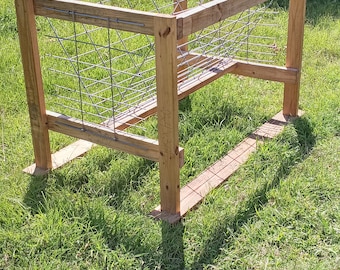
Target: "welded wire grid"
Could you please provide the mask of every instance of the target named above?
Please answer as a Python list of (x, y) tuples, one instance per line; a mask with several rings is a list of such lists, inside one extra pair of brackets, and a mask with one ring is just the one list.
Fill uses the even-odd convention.
[(276, 55), (274, 47), (275, 43), (275, 38), (270, 36), (264, 36), (258, 33), (266, 32), (266, 29), (277, 27), (277, 24), (263, 23), (263, 19), (275, 16), (276, 12), (269, 9), (273, 1), (267, 1), (265, 4), (246, 10), (234, 16), (195, 33), (189, 36), (187, 41), (179, 47), (178, 65), (179, 69), (178, 77), (180, 82), (179, 89), (184, 88), (191, 84), (197, 80), (203, 80), (205, 76), (209, 74), (210, 71), (222, 69), (235, 59), (261, 63), (273, 63)]
[(47, 19), (51, 30), (46, 34), (50, 42), (50, 48), (45, 63), (54, 63), (47, 67), (48, 79), (53, 78), (48, 84), (48, 92), (52, 94), (50, 100), (51, 110), (89, 122), (102, 123), (113, 128), (121, 123), (116, 123), (116, 115), (122, 118), (125, 113), (133, 114), (132, 108), (137, 109), (138, 105), (142, 102), (155, 97), (155, 74), (154, 51), (154, 42), (152, 37), (139, 34), (132, 34), (107, 28), (102, 28), (76, 23), (63, 22), (58, 20)]
[[(52, 19), (46, 19), (49, 26), (49, 32), (44, 34), (47, 39), (45, 45), (46, 58), (43, 59), (45, 76), (45, 88), (49, 96), (47, 101), (48, 109), (88, 122), (101, 123), (114, 129), (125, 122), (128, 117), (136, 117), (136, 112), (148, 102), (156, 102), (156, 78), (154, 49), (154, 40), (151, 36), (92, 26), (73, 22), (69, 22)], [(255, 31), (256, 27), (273, 27), (261, 23), (262, 16), (272, 15), (272, 11), (268, 11), (271, 1), (265, 4), (245, 11), (233, 17), (202, 30), (189, 36), (187, 42), (178, 47), (178, 90), (189, 85), (196, 80), (200, 80), (213, 68), (220, 68), (227, 64), (235, 58), (245, 59), (251, 61), (259, 61), (268, 62), (275, 53), (271, 47), (275, 41), (271, 38), (257, 35)], [(184, 9), (183, 0), (174, 3), (166, 0), (150, 0), (145, 4), (138, 1), (120, 0), (120, 7), (166, 13), (179, 13)], [(196, 1), (188, 0), (188, 8), (198, 6)], [(102, 4), (117, 4), (110, 0), (102, 0)]]

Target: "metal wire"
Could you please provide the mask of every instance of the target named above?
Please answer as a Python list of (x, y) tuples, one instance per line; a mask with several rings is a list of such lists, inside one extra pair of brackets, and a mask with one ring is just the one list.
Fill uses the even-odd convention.
[(82, 85), (80, 73), (80, 68), (79, 57), (77, 39), (77, 33), (75, 21), (75, 13), (73, 12), (72, 14), (73, 22), (74, 40), (75, 45), (76, 61), (76, 72), (78, 79), (78, 84), (79, 98), (80, 104), (79, 102), (80, 107), (81, 117), (82, 123), (84, 124), (83, 103), (82, 96), (83, 96), (82, 91)]
[[(250, 9), (241, 13), (235, 18), (226, 20), (218, 24), (218, 26), (211, 26), (208, 30), (204, 29), (197, 33), (193, 34), (189, 40), (185, 45), (189, 48), (188, 52), (184, 51), (180, 51), (179, 59), (180, 73), (178, 74), (180, 83), (179, 86), (180, 89), (186, 87), (194, 81), (203, 77), (205, 72), (211, 71), (211, 67), (217, 68), (222, 67), (234, 59), (244, 59), (248, 61), (263, 62), (268, 63), (272, 62), (271, 58), (276, 55), (271, 49), (271, 45), (258, 42), (250, 42), (250, 39), (266, 40), (267, 44), (269, 39), (273, 45), (273, 38), (256, 36), (252, 34), (255, 28), (259, 26), (264, 26), (273, 27), (273, 25), (267, 25), (259, 23), (270, 5), (266, 5), (256, 9)], [(195, 53), (198, 56), (192, 57)]]
[[(108, 27), (104, 28), (75, 23), (75, 11), (73, 15), (73, 27), (69, 27), (66, 22), (47, 18), (51, 31), (45, 34), (52, 47), (46, 55), (55, 63), (47, 68), (48, 72), (57, 77), (49, 86), (50, 92), (53, 96), (50, 103), (53, 110), (91, 122), (101, 123), (114, 129), (118, 125), (122, 124), (122, 118), (133, 117), (141, 121), (136, 113), (147, 100), (156, 101), (155, 45), (153, 37), (147, 35), (130, 33), (109, 28), (110, 18), (99, 18), (107, 21)], [(268, 8), (272, 1), (267, 4), (247, 10), (189, 36), (187, 42), (178, 47), (178, 91), (198, 80), (202, 80), (212, 69), (222, 68), (235, 58), (250, 61), (269, 63), (275, 54), (270, 46), (276, 41), (270, 37), (264, 37), (256, 34), (255, 29), (259, 27), (273, 27), (273, 24), (262, 24), (261, 20), (267, 12), (273, 14)], [(121, 7), (146, 9), (146, 7), (155, 12), (183, 12), (183, 0), (179, 0), (175, 2), (163, 0), (151, 0), (145, 5), (140, 7), (137, 2), (132, 3), (130, 0), (120, 1)], [(188, 8), (197, 6), (197, 0), (188, 0)], [(100, 4), (112, 4), (112, 0), (101, 0)], [(181, 48), (188, 48), (187, 52)]]

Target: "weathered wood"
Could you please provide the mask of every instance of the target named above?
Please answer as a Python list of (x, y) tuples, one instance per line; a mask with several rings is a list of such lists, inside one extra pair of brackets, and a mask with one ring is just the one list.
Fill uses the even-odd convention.
[[(96, 144), (104, 146), (139, 156), (150, 160), (158, 162), (160, 153), (158, 143), (158, 141), (134, 134), (124, 132), (120, 130), (113, 130), (109, 127), (98, 125), (91, 123), (87, 123), (78, 119), (74, 119), (58, 113), (47, 111), (48, 126), (50, 130), (81, 139), (75, 143), (71, 147), (69, 146), (59, 151), (58, 154), (53, 156), (53, 169), (59, 167), (71, 158), (71, 156), (76, 157), (83, 154), (90, 149)], [(184, 149), (179, 146), (179, 161), (178, 166), (181, 167), (184, 165)]]
[[(83, 140), (79, 140), (63, 148), (52, 155), (52, 170), (59, 168), (77, 158), (83, 155), (87, 152), (93, 147), (97, 144), (87, 141)], [(48, 171), (37, 168), (35, 163), (22, 170), (26, 173), (33, 175), (44, 175), (48, 173)], [(180, 147), (180, 162), (179, 166), (183, 168), (184, 162), (184, 149)]]
[[(158, 219), (165, 220), (171, 223), (176, 223), (191, 210), (201, 202), (208, 194), (211, 190), (219, 186), (223, 183), (243, 164), (247, 161), (251, 153), (255, 152), (258, 145), (263, 143), (264, 140), (273, 138), (279, 134), (290, 121), (294, 119), (294, 117), (286, 117), (282, 111), (264, 124), (246, 138), (233, 149), (227, 153), (227, 155), (223, 157), (205, 170), (193, 180), (189, 183), (181, 188), (180, 195), (180, 213), (172, 215), (162, 213), (159, 206), (154, 209), (150, 214), (151, 217)], [(299, 110), (298, 115), (300, 116), (304, 113)]]
[(155, 18), (155, 47), (156, 69), (157, 101), (158, 133), (160, 156), (159, 166), (160, 172), (160, 178), (161, 210), (173, 214), (179, 213), (180, 209), (180, 200), (179, 162), (179, 145), (178, 122), (178, 107), (177, 84), (177, 45), (176, 18), (167, 18)]
[(16, 0), (15, 2), (17, 17), (17, 22), (23, 67), (25, 80), (28, 108), (29, 112), (35, 160), (38, 170), (46, 171), (52, 168), (49, 138), (46, 116), (46, 111), (40, 61), (34, 12), (33, 0)]
[(187, 36), (211, 25), (219, 22), (247, 9), (262, 3), (267, 0), (216, 0), (198, 6), (187, 11), (177, 15), (177, 38), (180, 39), (185, 36)]
[(286, 64), (286, 68), (293, 68), (298, 70), (298, 74), (296, 83), (285, 83), (284, 88), (283, 114), (287, 115), (296, 116), (298, 112), (299, 99), (300, 83), (302, 63), (302, 56), (304, 33), (304, 28), (306, 5), (306, 0), (290, 0), (289, 5), (289, 14), (288, 37), (287, 45)]
[(163, 18), (174, 17), (170, 15), (139, 11), (125, 8), (121, 8), (112, 6), (73, 0), (35, 0), (35, 14), (42, 16), (76, 22), (94, 25), (101, 27), (107, 27), (115, 29), (151, 35), (154, 35), (154, 18)]

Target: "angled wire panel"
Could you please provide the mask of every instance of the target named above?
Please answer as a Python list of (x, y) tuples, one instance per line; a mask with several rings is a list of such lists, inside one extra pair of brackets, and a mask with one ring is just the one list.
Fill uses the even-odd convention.
[[(45, 90), (49, 95), (47, 101), (48, 109), (85, 121), (104, 125), (114, 129), (118, 120), (134, 117), (140, 121), (145, 119), (141, 116), (134, 113), (150, 102), (156, 102), (156, 78), (154, 37), (145, 34), (135, 33), (109, 28), (110, 19), (107, 20), (108, 27), (99, 27), (76, 22), (45, 18), (45, 23), (49, 25), (48, 32), (40, 33), (42, 37), (44, 56), (42, 60), (45, 80)], [(196, 81), (200, 80), (213, 70), (222, 69), (227, 66), (235, 59), (271, 63), (275, 52), (270, 48), (275, 42), (272, 37), (265, 37), (256, 33), (256, 27), (273, 27), (273, 25), (263, 24), (262, 19), (268, 14), (273, 15), (269, 8), (272, 1), (268, 1), (263, 4), (243, 11), (236, 15), (201, 30), (188, 36), (185, 42), (178, 46), (178, 91), (188, 87)], [(100, 1), (86, 1), (99, 3), (105, 5), (117, 5), (124, 8), (144, 10), (160, 13), (179, 14), (187, 9), (210, 1), (199, 2), (190, 0), (166, 1), (149, 0), (141, 1), (120, 0), (122, 1), (104, 0)], [(75, 18), (77, 13), (71, 14)]]

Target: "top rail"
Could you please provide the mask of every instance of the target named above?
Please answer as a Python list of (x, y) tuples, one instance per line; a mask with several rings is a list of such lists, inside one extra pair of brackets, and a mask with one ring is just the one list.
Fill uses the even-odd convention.
[(215, 0), (187, 10), (177, 15), (177, 38), (180, 39), (204, 28), (221, 21), (226, 19), (238, 13), (257, 5), (268, 0)]
[(101, 27), (105, 27), (132, 32), (150, 35), (154, 35), (155, 18), (172, 18), (176, 17), (177, 21), (177, 38), (178, 40), (193, 33), (211, 25), (226, 19), (236, 14), (259, 4), (263, 3), (268, 0), (215, 0), (184, 11), (174, 17), (173, 15), (142, 11), (88, 2), (72, 0), (34, 0), (35, 15), (94, 25)]
[(174, 18), (174, 16), (165, 14), (160, 14), (110, 6), (106, 5), (72, 0), (34, 0), (35, 15), (36, 15), (65, 20), (75, 22), (84, 23), (98, 26), (144, 34), (154, 35), (154, 18)]

